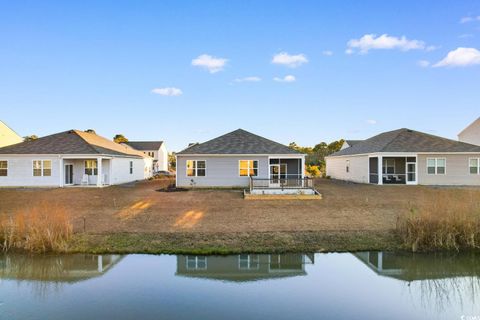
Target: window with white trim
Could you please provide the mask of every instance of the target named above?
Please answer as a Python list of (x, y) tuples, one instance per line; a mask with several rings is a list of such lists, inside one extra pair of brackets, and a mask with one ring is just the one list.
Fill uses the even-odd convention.
[(187, 256), (186, 261), (186, 268), (192, 270), (206, 270), (207, 268), (207, 257), (205, 256)]
[(469, 161), (469, 170), (470, 174), (480, 174), (480, 159), (478, 158), (470, 158)]
[(240, 160), (239, 163), (239, 175), (242, 176), (257, 176), (258, 174), (258, 161), (254, 160)]
[(186, 163), (186, 167), (187, 173), (186, 171), (187, 176), (206, 176), (206, 161), (204, 160), (187, 160)]
[(244, 255), (239, 255), (238, 260), (239, 258), (239, 269), (242, 270), (246, 270), (259, 269), (259, 256), (257, 255), (248, 255), (242, 254)]
[(129, 166), (129, 170), (130, 174), (133, 174), (133, 161), (130, 161)]
[(345, 169), (348, 174), (350, 171), (350, 160), (346, 160), (346, 164)]
[(33, 160), (32, 166), (33, 168), (33, 176), (37, 177), (46, 176), (51, 176), (52, 164), (51, 160)]
[(98, 175), (98, 171), (97, 160), (85, 160), (85, 174), (88, 175), (94, 176)]
[(385, 159), (384, 157), (383, 162), (383, 170), (382, 168), (383, 174), (395, 174), (395, 159)]
[(0, 163), (0, 177), (3, 176), (8, 176), (8, 161), (5, 160), (1, 160)]
[(434, 175), (444, 175), (446, 172), (446, 159), (444, 158), (428, 158), (427, 161), (427, 174)]

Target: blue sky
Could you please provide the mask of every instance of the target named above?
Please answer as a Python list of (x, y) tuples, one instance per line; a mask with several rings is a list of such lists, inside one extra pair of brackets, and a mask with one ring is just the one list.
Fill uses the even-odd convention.
[(234, 1), (0, 1), (0, 118), (22, 135), (36, 134), (40, 136), (69, 129), (94, 129), (106, 138), (122, 132), (131, 140), (165, 139), (170, 150), (180, 150), (189, 142), (206, 140), (238, 128), (242, 128), (286, 144), (293, 141), (305, 146), (341, 138), (361, 139), (383, 131), (405, 127), (453, 138), (464, 127), (480, 115), (480, 1)]

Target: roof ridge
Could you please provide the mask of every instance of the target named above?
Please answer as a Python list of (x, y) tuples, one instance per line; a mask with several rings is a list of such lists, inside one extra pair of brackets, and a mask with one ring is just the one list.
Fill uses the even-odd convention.
[[(100, 154), (99, 151), (94, 148), (93, 145), (83, 138), (78, 132), (80, 130), (75, 129), (71, 129), (71, 130), (66, 131), (66, 133), (72, 132), (76, 134), (90, 149), (94, 151), (94, 153), (99, 154)], [(86, 131), (85, 133), (87, 133)], [(112, 151), (114, 151), (113, 149)]]
[[(413, 132), (435, 138), (440, 139), (451, 142), (458, 143), (471, 146), (478, 147), (478, 146), (473, 144), (461, 141), (448, 138), (427, 133), (414, 130), (410, 130)], [(480, 121), (480, 118), (479, 119)]]
[(382, 134), (392, 133), (396, 131), (398, 131), (397, 132), (388, 143), (385, 144), (380, 150), (380, 152), (383, 152), (389, 145), (393, 143), (393, 142), (401, 133), (410, 131), (414, 131), (407, 128), (400, 128), (402, 129), (398, 129), (383, 133)]

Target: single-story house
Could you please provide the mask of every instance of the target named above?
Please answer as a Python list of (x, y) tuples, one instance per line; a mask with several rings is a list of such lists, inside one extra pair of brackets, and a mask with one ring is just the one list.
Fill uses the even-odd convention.
[(93, 133), (76, 130), (71, 130), (0, 148), (0, 187), (61, 187), (74, 185), (95, 186), (99, 187), (146, 179), (152, 176), (152, 165), (153, 159), (134, 149), (114, 142)]
[(357, 143), (350, 147), (345, 148), (331, 155), (326, 158), (327, 175), (334, 179), (350, 181), (359, 183), (384, 184), (461, 185), (480, 185), (480, 146), (469, 144), (403, 128), (383, 133)]
[(16, 132), (6, 125), (4, 122), (0, 121), (0, 148), (6, 146), (19, 143), (23, 141), (23, 138), (19, 136)]
[(124, 143), (137, 150), (141, 151), (145, 154), (153, 158), (153, 168), (154, 172), (164, 171), (168, 171), (168, 152), (165, 145), (164, 141), (129, 141)]
[(285, 189), (289, 186), (302, 187), (305, 179), (304, 174), (305, 155), (281, 144), (241, 129), (239, 129), (203, 143), (192, 144), (182, 151), (176, 154), (176, 184), (180, 187), (249, 187), (255, 187), (269, 189)]
[(463, 130), (458, 134), (458, 139), (459, 141), (468, 143), (476, 145), (480, 145), (480, 117), (472, 123)]

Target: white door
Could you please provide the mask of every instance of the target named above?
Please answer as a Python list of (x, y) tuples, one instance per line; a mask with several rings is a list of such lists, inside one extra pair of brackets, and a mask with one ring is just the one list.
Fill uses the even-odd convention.
[(416, 167), (418, 165), (414, 162), (406, 162), (406, 183), (409, 184), (417, 184), (417, 172)]
[(271, 164), (270, 167), (270, 177), (269, 186), (272, 187), (279, 187), (280, 185), (280, 165), (278, 164)]

